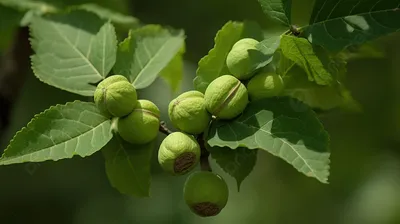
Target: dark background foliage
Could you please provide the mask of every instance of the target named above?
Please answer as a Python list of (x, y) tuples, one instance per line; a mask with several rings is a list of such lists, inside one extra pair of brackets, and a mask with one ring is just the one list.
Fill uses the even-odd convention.
[[(329, 185), (324, 185), (299, 173), (285, 162), (266, 153), (259, 152), (258, 162), (253, 172), (243, 183), (240, 194), (236, 190), (235, 181), (220, 170), (215, 163), (211, 164), (217, 173), (222, 174), (229, 182), (231, 193), (228, 205), (218, 217), (206, 219), (199, 218), (190, 213), (183, 201), (182, 188), (185, 177), (171, 177), (162, 172), (154, 159), (151, 198), (141, 199), (124, 196), (111, 187), (104, 172), (104, 162), (100, 152), (91, 157), (34, 164), (23, 164), (0, 167), (0, 211), (1, 223), (13, 224), (28, 223), (108, 224), (117, 223), (223, 223), (240, 224), (244, 223), (309, 224), (395, 224), (400, 222), (400, 120), (400, 49), (399, 34), (377, 40), (385, 54), (384, 58), (355, 59), (348, 64), (348, 85), (355, 99), (362, 103), (363, 113), (348, 113), (341, 111), (333, 111), (320, 116), (331, 137), (331, 173)], [(201, 1), (187, 0), (95, 0), (47, 1), (60, 5), (92, 2), (135, 16), (145, 23), (156, 23), (185, 29), (187, 37), (187, 48), (184, 80), (181, 91), (192, 89), (192, 82), (198, 60), (212, 48), (215, 33), (227, 20), (255, 20), (267, 29), (280, 29), (264, 16), (256, 0), (205, 0)], [(1, 150), (5, 148), (10, 138), (36, 114), (52, 105), (82, 98), (46, 85), (37, 80), (30, 70), (28, 34), (26, 29), (18, 27), (19, 14), (13, 10), (0, 7), (0, 51), (1, 55), (0, 70), (0, 146)], [(165, 83), (159, 80), (148, 89), (140, 92), (141, 97), (153, 100), (163, 112), (162, 117), (167, 120), (166, 109), (172, 96)], [(310, 13), (312, 0), (294, 0), (294, 22), (300, 25), (306, 22)]]

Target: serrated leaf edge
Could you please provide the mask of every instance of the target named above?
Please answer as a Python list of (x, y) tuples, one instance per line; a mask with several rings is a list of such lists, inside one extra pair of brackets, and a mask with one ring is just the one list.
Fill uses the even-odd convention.
[[(15, 134), (4, 151), (1, 157), (0, 158), (0, 165), (4, 165), (2, 162), (3, 159), (6, 152), (11, 146), (12, 144), (15, 140), (16, 136), (20, 134), (21, 132), (25, 131), (28, 127), (32, 126), (32, 123), (40, 116), (56, 108), (65, 106), (65, 107), (70, 105), (73, 104), (84, 103), (82, 104), (89, 103), (91, 102), (79, 101), (81, 100), (74, 100), (76, 101), (68, 102), (65, 104), (58, 104), (51, 106), (47, 109), (39, 113), (34, 115), (32, 119), (28, 122), (26, 126), (25, 126), (15, 133)], [(78, 155), (80, 154), (73, 154), (73, 156)], [(51, 160), (54, 161), (58, 161), (56, 160)]]
[[(326, 153), (328, 153), (329, 155), (326, 162), (327, 162), (323, 170), (325, 175), (321, 178), (315, 175), (315, 174), (313, 170), (308, 164), (307, 166), (314, 174), (313, 176), (309, 175), (305, 175), (309, 177), (314, 177), (324, 184), (329, 184), (328, 179), (328, 178), (330, 174), (330, 162), (331, 164), (330, 156), (330, 138), (329, 134), (325, 131), (323, 126), (321, 122), (318, 120), (319, 128), (320, 128), (320, 132), (324, 133), (324, 135), (327, 139), (327, 147), (328, 149)], [(253, 147), (243, 146), (238, 143), (238, 141), (235, 141), (235, 147), (231, 144), (225, 144), (225, 145), (221, 143), (210, 144), (208, 140), (207, 143), (208, 144), (213, 147), (215, 146), (218, 147), (226, 147), (230, 148), (234, 150), (240, 147), (244, 147), (250, 149), (250, 150), (259, 149), (263, 151), (267, 152), (281, 159), (282, 159), (294, 167), (290, 162), (283, 158), (259, 147)], [(317, 114), (310, 108), (306, 109), (317, 117)], [(293, 149), (300, 158), (302, 158), (298, 152), (296, 151), (298, 150)], [(266, 132), (272, 136), (275, 136), (270, 132)], [(252, 128), (256, 128), (259, 130), (261, 130), (256, 127), (250, 126)], [(298, 170), (299, 173), (306, 174), (302, 172)], [(284, 143), (288, 145), (291, 149), (290, 144)], [(236, 118), (240, 120), (240, 117)], [(226, 125), (230, 125), (228, 122)], [(307, 164), (304, 160), (303, 158), (304, 163)], [(282, 138), (277, 138), (280, 139)]]
[[(37, 56), (35, 52), (34, 54), (30, 56), (30, 66), (36, 78), (43, 83), (57, 88), (65, 91), (84, 96), (89, 96), (89, 97), (94, 95), (95, 90), (94, 88), (92, 92), (87, 90), (83, 91), (78, 89), (74, 89), (70, 88), (68, 89), (54, 83), (51, 83), (46, 81), (37, 75), (37, 70), (34, 65), (33, 58)], [(29, 40), (32, 50), (33, 48), (32, 44), (34, 40), (32, 33), (33, 34), (32, 28), (29, 24)], [(110, 20), (106, 20), (107, 22), (103, 24), (103, 26), (108, 24), (109, 25), (110, 25), (114, 32), (113, 31), (113, 36), (117, 41), (116, 31), (115, 33), (115, 28), (112, 24)], [(85, 10), (79, 8), (76, 9), (70, 9), (73, 10), (80, 10), (85, 11), (92, 14), (96, 16), (100, 19), (105, 20), (99, 16), (95, 13)], [(104, 79), (108, 74), (103, 75), (99, 74), (102, 78), (100, 81)], [(113, 70), (111, 68), (111, 70), (109, 73)], [(96, 68), (95, 68), (97, 72), (98, 72)], [(33, 15), (36, 16), (38, 15)], [(123, 42), (119, 43), (120, 44)]]
[[(219, 39), (224, 33), (224, 28), (229, 26), (237, 24), (238, 26), (240, 23), (241, 22), (229, 20), (220, 30), (219, 29), (214, 39), (214, 44), (213, 48), (208, 51), (207, 55), (206, 55), (200, 59), (198, 63), (198, 67), (196, 71), (196, 78), (200, 77), (199, 74), (200, 67), (205, 66), (203, 65), (209, 62), (210, 58), (214, 58), (216, 55), (216, 51), (217, 39)], [(223, 70), (224, 66), (223, 66), (218, 69), (218, 74)], [(225, 58), (226, 58), (229, 52), (227, 54), (226, 52)]]

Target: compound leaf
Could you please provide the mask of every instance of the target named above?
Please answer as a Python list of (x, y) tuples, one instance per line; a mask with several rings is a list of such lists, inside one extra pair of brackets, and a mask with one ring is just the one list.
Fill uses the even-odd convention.
[(48, 160), (52, 160), (56, 161), (62, 159), (70, 158), (76, 155), (83, 157), (89, 156), (98, 151), (112, 138), (110, 120), (102, 115), (94, 103), (75, 101), (66, 104), (53, 106), (41, 113), (37, 115), (23, 128), (14, 136), (9, 145), (0, 159), (0, 165), (4, 165), (28, 162), (40, 162)]
[(399, 0), (322, 0), (316, 0), (311, 18), (308, 26), (302, 28), (306, 37), (314, 44), (321, 45), (331, 51), (339, 51), (348, 46), (357, 44), (361, 44), (365, 42), (393, 32), (400, 31), (400, 10), (399, 8), (400, 4)]
[(210, 146), (227, 147), (234, 149), (241, 147), (264, 150), (283, 159), (294, 166), (297, 170), (310, 177), (314, 177), (323, 183), (327, 183), (329, 174), (329, 137), (316, 115), (310, 108), (305, 105), (298, 107), (301, 103), (294, 99), (288, 97), (272, 98), (251, 102), (242, 115), (236, 119), (231, 121), (222, 121), (213, 122), (209, 133), (207, 142)]
[(168, 30), (158, 25), (147, 25), (138, 29), (130, 31), (129, 36), (118, 46), (117, 62), (114, 68), (114, 73), (126, 76), (132, 83), (136, 89), (142, 89), (148, 87), (154, 82), (161, 72), (175, 56), (181, 48), (184, 42), (185, 37), (183, 31)]
[(123, 140), (118, 136), (115, 136), (106, 146), (102, 151), (105, 159), (106, 171), (109, 180), (112, 186), (117, 189), (121, 193), (137, 197), (146, 197), (150, 196), (151, 172), (151, 159), (155, 145), (155, 141), (145, 145), (133, 145)]
[(48, 84), (67, 91), (86, 96), (92, 96), (96, 87), (95, 84), (105, 78), (114, 65), (116, 58), (117, 41), (114, 28), (111, 23), (102, 20), (94, 14), (84, 11), (72, 11), (67, 14), (61, 14), (45, 17), (35, 17), (30, 25), (32, 38), (31, 44), (36, 54), (32, 56), (32, 68), (36, 76), (42, 81)]

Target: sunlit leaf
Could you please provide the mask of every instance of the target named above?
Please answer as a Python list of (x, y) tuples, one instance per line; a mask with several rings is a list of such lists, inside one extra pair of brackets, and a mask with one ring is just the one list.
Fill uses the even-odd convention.
[(315, 82), (320, 85), (328, 85), (333, 82), (333, 78), (329, 71), (330, 61), (323, 62), (321, 57), (318, 57), (320, 52), (318, 47), (314, 47), (305, 39), (292, 36), (288, 36), (284, 35), (286, 36), (282, 36), (281, 43), (281, 48), (283, 55), (293, 61), (299, 66), (306, 71), (309, 80)]
[(299, 171), (308, 176), (313, 177), (324, 183), (328, 182), (330, 157), (329, 146), (329, 136), (318, 119), (316, 114), (308, 107), (298, 102), (294, 99), (286, 97), (280, 98), (270, 98), (250, 103), (242, 115), (236, 119), (231, 121), (222, 121), (213, 122), (208, 137), (208, 141), (209, 146), (227, 147), (234, 149), (241, 147), (264, 150), (283, 159), (292, 165)]
[(83, 157), (89, 156), (98, 151), (112, 138), (111, 127), (111, 122), (108, 118), (103, 116), (97, 108), (94, 103), (76, 101), (62, 105), (56, 105), (35, 116), (29, 123), (14, 136), (0, 160), (0, 165), (4, 165), (28, 162), (40, 162), (48, 160), (52, 160), (56, 161), (62, 159), (70, 158), (76, 155)]
[(92, 96), (96, 87), (95, 84), (105, 78), (114, 65), (116, 58), (117, 41), (114, 28), (111, 23), (103, 21), (97, 16), (91, 13), (84, 11), (73, 11), (67, 14), (59, 14), (47, 17), (35, 17), (30, 25), (32, 38), (31, 44), (36, 54), (32, 56), (32, 68), (36, 76), (42, 81), (48, 84), (67, 91), (86, 96)]
[[(230, 74), (226, 64), (226, 58), (232, 47), (237, 41), (243, 38), (252, 38), (262, 42), (263, 38), (263, 34), (260, 26), (253, 22), (245, 21), (244, 23), (238, 22), (229, 21), (217, 33), (214, 41), (215, 43), (214, 47), (207, 53), (209, 54), (205, 56), (198, 62), (199, 66), (196, 73), (196, 78), (193, 80), (195, 89), (199, 91), (204, 93), (209, 83), (220, 76)], [(263, 47), (261, 44), (259, 48)]]
[(185, 37), (183, 31), (168, 30), (158, 25), (148, 25), (131, 31), (129, 35), (119, 46), (118, 51), (117, 62), (114, 68), (114, 73), (126, 76), (132, 83), (136, 89), (142, 89), (148, 87), (154, 82), (161, 72), (175, 56), (181, 48), (184, 42)]

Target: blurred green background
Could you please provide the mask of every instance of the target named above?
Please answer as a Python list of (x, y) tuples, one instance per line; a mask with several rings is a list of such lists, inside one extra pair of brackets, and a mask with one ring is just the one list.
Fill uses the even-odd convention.
[[(218, 224), (268, 223), (275, 224), (400, 224), (400, 40), (400, 35), (396, 34), (379, 40), (386, 57), (352, 60), (348, 65), (348, 85), (355, 99), (361, 103), (364, 112), (355, 114), (336, 110), (320, 117), (331, 136), (331, 173), (329, 185), (324, 185), (299, 173), (283, 161), (265, 152), (259, 152), (257, 164), (250, 176), (244, 181), (239, 193), (236, 189), (236, 181), (228, 176), (212, 161), (212, 168), (228, 181), (231, 195), (227, 206), (218, 216), (211, 218), (200, 218), (192, 214), (183, 202), (182, 190), (185, 177), (171, 177), (162, 172), (154, 159), (151, 198), (134, 198), (122, 195), (110, 186), (106, 177), (102, 155), (98, 153), (91, 157), (34, 164), (24, 164), (0, 167), (0, 224), (40, 223), (97, 224), (154, 223), (199, 224), (203, 223)], [(180, 92), (191, 89), (198, 60), (212, 48), (215, 33), (227, 20), (255, 20), (267, 29), (278, 29), (263, 13), (256, 0), (95, 0), (47, 1), (56, 4), (75, 4), (91, 2), (137, 17), (145, 23), (157, 23), (185, 29), (187, 37), (187, 48), (184, 78)], [(9, 128), (1, 140), (3, 150), (16, 131), (25, 125), (34, 115), (55, 104), (83, 98), (67, 93), (42, 83), (29, 73), (13, 110)], [(168, 120), (166, 112), (168, 103), (174, 96), (162, 80), (158, 80), (149, 88), (139, 93), (141, 98), (153, 100), (162, 110), (162, 120)], [(18, 24), (19, 14), (10, 10), (2, 10), (0, 25), (0, 50), (3, 54), (11, 43)], [(312, 0), (294, 0), (293, 14), (295, 23), (301, 25), (306, 23), (311, 10)]]

